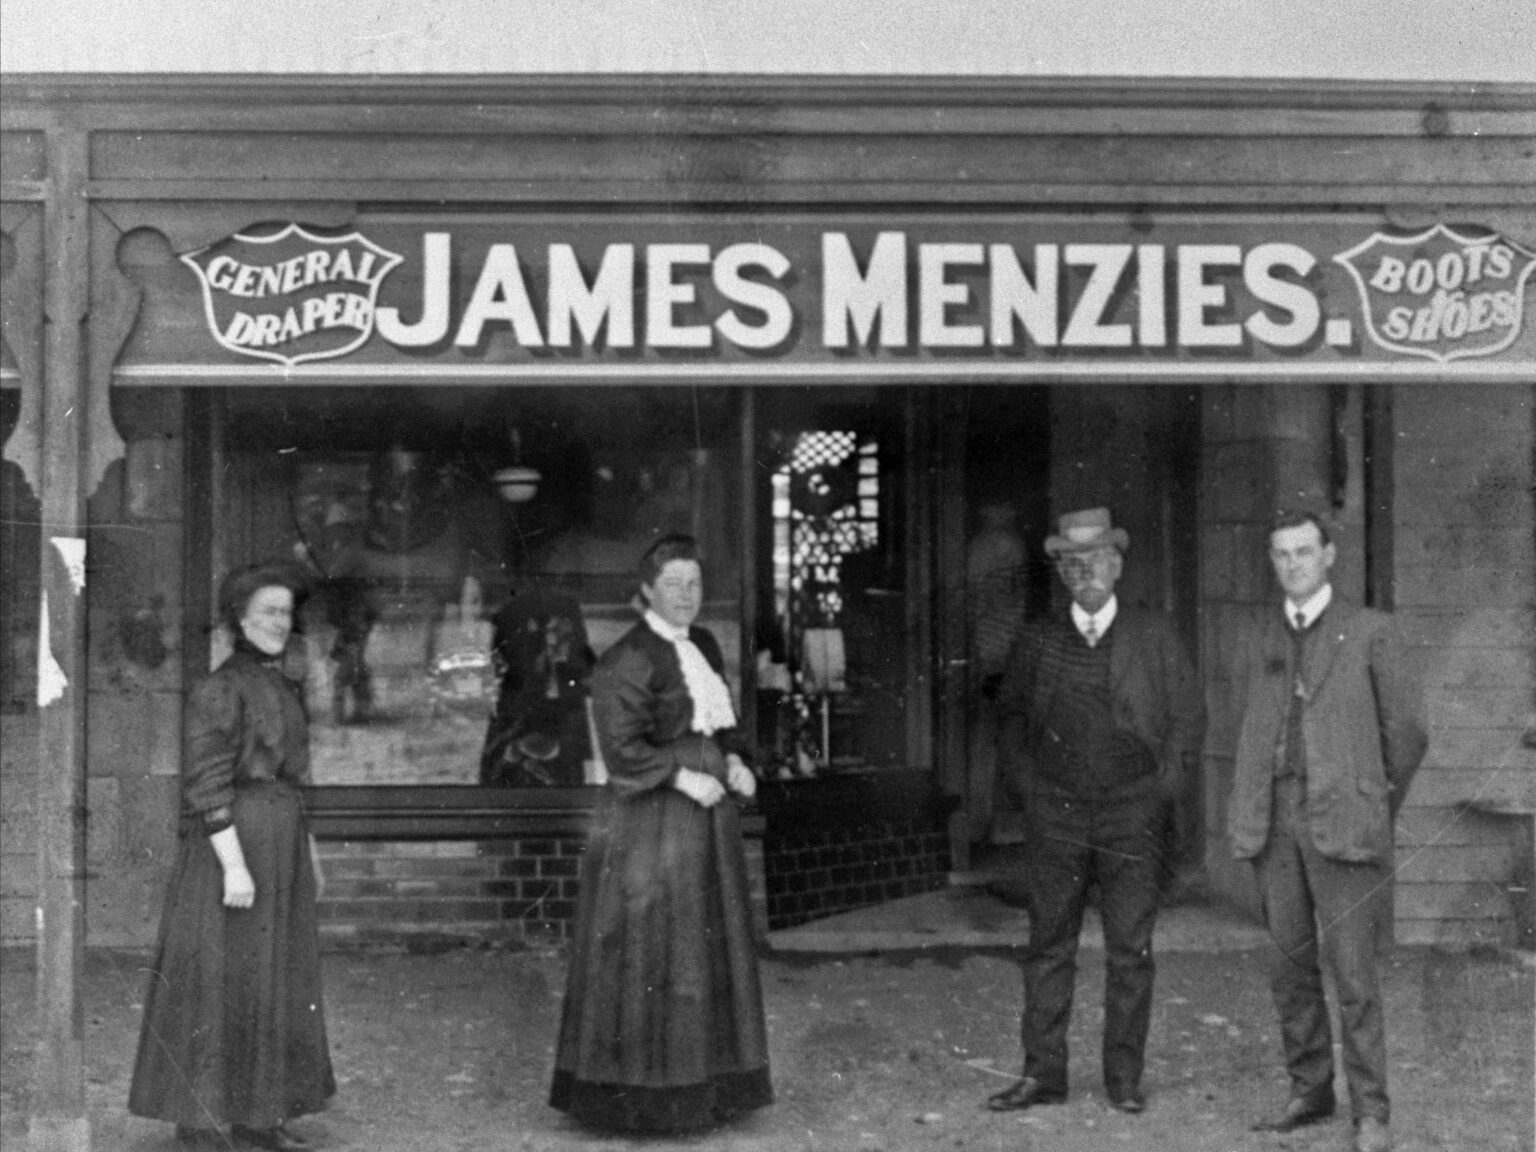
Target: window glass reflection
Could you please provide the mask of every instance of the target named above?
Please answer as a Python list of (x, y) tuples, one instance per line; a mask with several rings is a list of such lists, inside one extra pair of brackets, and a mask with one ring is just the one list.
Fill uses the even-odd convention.
[(729, 678), (739, 698), (738, 526), (726, 512), (736, 505), (738, 398), (724, 389), (563, 389), (254, 389), (232, 396), (227, 404), (222, 509), (215, 522), (216, 556), (291, 555), (309, 579), (295, 642), (305, 662), (315, 784), (577, 786), (597, 777), (587, 706), (587, 679), (597, 657), (634, 621), (632, 568), (650, 541), (669, 532), (689, 532), (703, 544), (709, 597), (700, 619), (725, 645)]

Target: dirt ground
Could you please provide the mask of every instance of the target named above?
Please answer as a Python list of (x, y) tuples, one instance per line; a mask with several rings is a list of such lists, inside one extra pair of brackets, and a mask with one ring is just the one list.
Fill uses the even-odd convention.
[[(1072, 1096), (1067, 1105), (999, 1116), (981, 1104), (1017, 1074), (1020, 979), (1016, 955), (1005, 951), (768, 958), (762, 964), (777, 1103), (730, 1127), (687, 1139), (634, 1141), (587, 1133), (545, 1104), (565, 962), (558, 947), (509, 950), (458, 947), (435, 951), (330, 951), (324, 961), (333, 1055), (341, 1087), (330, 1111), (295, 1123), (324, 1148), (365, 1152), (563, 1152), (570, 1149), (684, 1148), (728, 1152), (867, 1152), (956, 1148), (972, 1152), (1231, 1152), (1245, 1149), (1308, 1152), (1348, 1147), (1349, 1126), (1343, 1119), (1287, 1137), (1251, 1134), (1247, 1124), (1285, 1097), (1276, 1032), (1257, 951), (1178, 953), (1161, 956), (1146, 1080), (1150, 1109), (1141, 1117), (1125, 1117), (1106, 1106), (1098, 1072), (1102, 952), (1084, 951), (1072, 1035)], [(1508, 953), (1397, 949), (1387, 968), (1388, 1020), (1398, 1147), (1402, 1152), (1532, 1152), (1533, 1142), (1533, 967), (1528, 960)], [(93, 950), (88, 956), (86, 1014), (88, 1096), (95, 1148), (109, 1152), (172, 1152), (170, 1127), (128, 1116), (124, 1107), (141, 1007), (144, 955)], [(6, 950), (1, 967), (0, 1143), (23, 1152), (34, 1032), (34, 966), (30, 950)]]

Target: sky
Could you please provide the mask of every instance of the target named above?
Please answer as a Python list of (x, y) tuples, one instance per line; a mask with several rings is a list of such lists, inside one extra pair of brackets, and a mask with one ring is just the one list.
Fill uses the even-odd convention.
[(0, 0), (0, 72), (200, 72), (362, 74), (687, 73), (1258, 78), (1382, 81), (1536, 82), (1536, 3), (1531, 0), (542, 0), (71, 0)]

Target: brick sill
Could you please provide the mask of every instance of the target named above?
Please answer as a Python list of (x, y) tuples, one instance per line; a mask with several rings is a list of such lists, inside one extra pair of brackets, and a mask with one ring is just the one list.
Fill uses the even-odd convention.
[[(597, 787), (561, 788), (497, 788), (450, 786), (315, 786), (307, 789), (309, 822), (318, 840), (479, 840), (532, 835), (580, 835), (586, 831), (600, 792)], [(748, 836), (761, 836), (764, 818), (751, 812), (744, 819), (744, 830)]]

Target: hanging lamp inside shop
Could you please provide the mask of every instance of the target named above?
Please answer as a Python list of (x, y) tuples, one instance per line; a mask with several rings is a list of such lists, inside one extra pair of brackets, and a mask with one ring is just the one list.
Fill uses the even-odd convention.
[(509, 437), (512, 445), (512, 464), (495, 471), (492, 478), (502, 499), (509, 504), (526, 503), (536, 495), (542, 477), (539, 471), (521, 464), (521, 440), (519, 428), (510, 429)]

